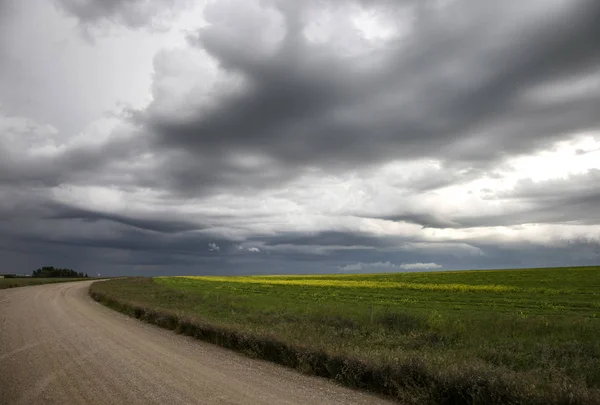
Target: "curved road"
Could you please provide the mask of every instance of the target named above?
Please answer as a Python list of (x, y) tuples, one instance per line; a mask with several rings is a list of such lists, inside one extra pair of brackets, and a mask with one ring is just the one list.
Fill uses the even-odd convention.
[(308, 376), (267, 362), (250, 359), (230, 351), (144, 323), (113, 311), (93, 301), (86, 292), (90, 283), (86, 281), (0, 290), (0, 404), (230, 404), (388, 404), (392, 403), (375, 396), (338, 386), (327, 380)]

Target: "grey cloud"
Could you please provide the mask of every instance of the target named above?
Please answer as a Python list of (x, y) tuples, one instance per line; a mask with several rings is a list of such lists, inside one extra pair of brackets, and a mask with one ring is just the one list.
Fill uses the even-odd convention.
[(106, 213), (74, 207), (63, 204), (52, 203), (52, 213), (46, 216), (47, 219), (67, 219), (82, 220), (86, 222), (109, 221), (144, 230), (165, 233), (175, 233), (205, 229), (207, 225), (184, 221), (176, 218), (168, 219), (168, 213), (154, 213), (145, 216), (138, 214), (128, 216), (124, 214)]
[(513, 225), (527, 223), (570, 223), (588, 225), (600, 225), (600, 169), (593, 169), (583, 174), (572, 175), (567, 178), (535, 182), (529, 179), (522, 180), (511, 190), (493, 194), (487, 198), (507, 201), (512, 200), (527, 202), (530, 208), (524, 209), (519, 211), (491, 217), (484, 216), (476, 218), (456, 218), (464, 226), (480, 226)]
[[(474, 240), (473, 245), (455, 246), (451, 243), (418, 243), (365, 236), (352, 232), (329, 235), (321, 239), (316, 235), (305, 235), (305, 239), (285, 237), (272, 237), (268, 242), (259, 238), (251, 238), (243, 245), (258, 248), (263, 252), (240, 252), (239, 243), (193, 231), (173, 232), (169, 229), (161, 230), (156, 226), (150, 230), (109, 220), (87, 221), (68, 217), (38, 220), (17, 219), (21, 230), (17, 236), (13, 231), (10, 239), (0, 238), (5, 262), (25, 271), (47, 263), (59, 263), (90, 272), (97, 271), (103, 274), (174, 274), (236, 274), (337, 272), (339, 267), (359, 263), (439, 263), (447, 269), (474, 268), (498, 268), (514, 266), (538, 266), (592, 264), (600, 258), (600, 247), (592, 241), (574, 240), (565, 246), (546, 247), (532, 244), (480, 244)], [(5, 227), (14, 227), (15, 223), (4, 221), (0, 235), (8, 235)], [(47, 232), (39, 232), (40, 227)]]
[(506, 191), (498, 192), (488, 189), (480, 190), (486, 194), (482, 197), (486, 200), (502, 201), (506, 203), (522, 203), (511, 208), (508, 204), (504, 212), (492, 215), (488, 214), (481, 214), (475, 211), (471, 214), (465, 215), (444, 216), (439, 214), (411, 212), (380, 216), (365, 216), (385, 220), (418, 224), (425, 228), (460, 228), (506, 226), (510, 226), (534, 223), (600, 225), (600, 169), (592, 169), (583, 174), (572, 175), (567, 178), (535, 182), (530, 179), (524, 179), (519, 181), (514, 188)]
[[(301, 34), (305, 23), (300, 10), (284, 6), (277, 9), (286, 24), (286, 33), (273, 54), (262, 54), (243, 47), (244, 39), (215, 25), (202, 29), (193, 43), (213, 56), (223, 69), (244, 78), (244, 91), (215, 98), (215, 107), (198, 113), (198, 117), (182, 120), (164, 117), (152, 106), (140, 116), (146, 127), (156, 135), (157, 147), (166, 150), (185, 150), (179, 156), (192, 163), (179, 162), (182, 172), (170, 162), (165, 166), (168, 182), (176, 189), (192, 188), (196, 180), (187, 178), (185, 172), (202, 173), (206, 183), (263, 186), (301, 174), (305, 168), (344, 169), (400, 158), (428, 157), (486, 167), (508, 155), (529, 152), (545, 146), (573, 131), (594, 129), (600, 126), (594, 106), (600, 102), (600, 94), (585, 94), (579, 100), (529, 101), (522, 99), (525, 90), (592, 71), (600, 66), (600, 30), (595, 22), (600, 15), (600, 5), (594, 1), (566, 2), (549, 11), (541, 3), (536, 11), (520, 2), (476, 3), (456, 0), (443, 12), (427, 6), (418, 11), (414, 31), (409, 36), (390, 43), (383, 49), (350, 58), (341, 58), (326, 47), (310, 44)], [(268, 156), (271, 162), (266, 181), (252, 171), (247, 175), (230, 164), (226, 158), (231, 151)], [(245, 24), (254, 24), (240, 19), (231, 22), (243, 34)], [(206, 167), (212, 167), (212, 174), (206, 174)], [(454, 18), (463, 15), (459, 25)], [(396, 7), (407, 7), (403, 2)]]
[(15, 6), (15, 1), (13, 0), (0, 0), (0, 21), (1, 21), (7, 18), (14, 12)]
[[(472, 2), (457, 0), (440, 12), (428, 2), (361, 1), (367, 7), (391, 13), (414, 12), (415, 24), (409, 35), (372, 48), (351, 29), (341, 11), (333, 29), (366, 49), (362, 54), (341, 56), (330, 44), (309, 43), (303, 34), (311, 11), (320, 6), (344, 6), (335, 2), (265, 2), (251, 14), (230, 9), (237, 4), (216, 1), (205, 17), (213, 23), (190, 38), (191, 52), (206, 52), (217, 64), (227, 90), (197, 86), (155, 86), (153, 103), (127, 120), (136, 127), (101, 144), (65, 144), (55, 154), (31, 156), (9, 142), (0, 145), (0, 247), (8, 265), (26, 268), (52, 264), (115, 275), (123, 272), (148, 274), (187, 273), (335, 272), (354, 263), (439, 264), (446, 268), (486, 268), (516, 266), (593, 264), (600, 258), (598, 244), (589, 240), (573, 240), (569, 246), (549, 247), (530, 244), (496, 246), (478, 241), (433, 243), (414, 237), (390, 237), (354, 231), (287, 232), (287, 215), (248, 205), (229, 207), (209, 215), (184, 216), (164, 209), (148, 212), (102, 211), (56, 203), (51, 192), (54, 187), (74, 185), (101, 186), (123, 190), (145, 187), (164, 194), (169, 205), (185, 202), (187, 198), (219, 194), (256, 197), (248, 201), (261, 205), (256, 191), (280, 189), (281, 198), (294, 200), (296, 190), (288, 190), (289, 181), (309, 174), (315, 178), (331, 174), (359, 172), (391, 160), (440, 159), (442, 169), (397, 179), (396, 187), (414, 195), (493, 174), (496, 163), (509, 156), (534, 151), (578, 131), (598, 129), (597, 107), (600, 95), (596, 89), (566, 97), (535, 97), (535, 89), (597, 72), (600, 65), (600, 2), (589, 0), (566, 1), (551, 7), (543, 2)], [(530, 222), (600, 224), (598, 184), (600, 177), (598, 170), (560, 181), (534, 183), (525, 181), (506, 194), (485, 193), (501, 202), (520, 201), (530, 205), (497, 215), (448, 216), (407, 207), (389, 215), (351, 215), (418, 224), (427, 228), (456, 228), (522, 224)], [(90, 1), (60, 0), (60, 6), (89, 26), (110, 21), (132, 27), (151, 25), (168, 8), (179, 7), (175, 1)], [(210, 99), (187, 116), (168, 110), (171, 93), (185, 92), (181, 105), (192, 108), (199, 100)], [(273, 36), (261, 37), (265, 9), (273, 20)], [(155, 63), (155, 82), (171, 77)], [(278, 230), (262, 230), (269, 221), (277, 222)], [(153, 155), (151, 165), (140, 165), (145, 154)], [(25, 137), (31, 128), (16, 134)], [(280, 27), (282, 38), (274, 42)]]
[(84, 24), (97, 24), (103, 21), (111, 21), (134, 28), (139, 28), (152, 23), (154, 19), (161, 16), (165, 17), (173, 8), (184, 5), (186, 1), (174, 0), (55, 0), (59, 6), (69, 13), (75, 16)]
[(389, 238), (349, 232), (333, 231), (325, 231), (327, 232), (304, 233), (283, 232), (276, 236), (270, 237), (261, 237), (266, 246), (286, 245), (303, 246), (309, 245), (324, 246), (360, 246), (378, 248), (383, 248), (397, 246), (404, 241), (402, 238), (393, 237)]
[(418, 214), (420, 213), (406, 213), (408, 214), (403, 214), (388, 216), (377, 217), (377, 219), (381, 219), (399, 222), (406, 222), (420, 225), (424, 228), (455, 228), (460, 227), (459, 223), (451, 219), (442, 218), (438, 215), (426, 213)]
[[(486, 255), (479, 260), (474, 260), (468, 265), (470, 269), (482, 267), (482, 263), (489, 263), (484, 267), (491, 268), (511, 268), (577, 266), (585, 266), (596, 265), (600, 259), (600, 246), (596, 243), (581, 239), (571, 241), (567, 244), (560, 246), (552, 246), (552, 247), (536, 245), (525, 243), (500, 245), (498, 244), (491, 244), (484, 247)], [(460, 269), (458, 265), (454, 265), (456, 269)], [(452, 267), (445, 266), (447, 269)]]
[[(161, 157), (154, 173), (135, 173), (136, 180), (148, 186), (174, 190), (187, 195), (213, 193), (232, 188), (273, 188), (301, 174), (308, 168), (347, 169), (398, 158), (431, 157), (447, 161), (445, 175), (413, 180), (414, 191), (425, 191), (467, 180), (481, 174), (479, 168), (460, 174), (460, 166), (491, 164), (495, 159), (541, 147), (573, 130), (589, 129), (599, 126), (594, 107), (600, 95), (589, 94), (577, 101), (524, 105), (520, 98), (522, 91), (538, 84), (569, 77), (577, 72), (597, 66), (598, 59), (592, 18), (600, 12), (596, 2), (576, 1), (542, 21), (537, 13), (525, 15), (523, 24), (511, 28), (523, 30), (517, 41), (506, 22), (525, 11), (515, 2), (498, 9), (492, 5), (469, 7), (459, 0), (445, 16), (425, 6), (417, 13), (419, 22), (410, 37), (389, 45), (384, 49), (350, 59), (338, 57), (328, 49), (309, 44), (302, 36), (304, 7), (292, 7), (284, 2), (274, 9), (282, 15), (288, 30), (275, 53), (267, 55), (241, 47), (247, 39), (230, 36), (246, 32), (244, 26), (261, 27), (248, 16), (239, 16), (226, 33), (218, 24), (203, 29), (193, 43), (210, 53), (224, 69), (242, 76), (247, 84), (243, 93), (224, 96), (213, 94), (215, 108), (197, 113), (198, 118), (185, 119), (167, 118), (159, 111), (160, 98), (147, 110), (136, 113), (136, 121), (156, 136), (153, 148)], [(122, 7), (120, 1), (100, 4), (84, 3), (99, 15)], [(266, 156), (266, 162), (250, 167), (240, 165), (238, 156)], [(468, 8), (465, 26), (451, 25), (451, 16)], [(384, 6), (394, 10), (415, 5), (411, 3), (388, 3)], [(454, 66), (453, 76), (448, 77), (447, 68)], [(129, 148), (114, 147), (121, 153)], [(484, 27), (482, 35), (473, 35)]]
[(404, 262), (421, 262), (435, 257), (454, 260), (458, 258), (463, 259), (467, 258), (471, 259), (481, 257), (484, 253), (475, 240), (472, 244), (461, 242), (434, 242), (421, 240), (415, 237), (409, 238), (394, 236), (371, 235), (363, 232), (336, 232), (329, 231), (316, 233), (294, 235), (289, 233), (285, 233), (269, 238), (257, 238), (265, 245), (260, 245), (267, 252), (275, 252), (283, 250), (301, 252), (311, 255), (327, 255), (333, 257), (340, 256), (347, 260), (354, 256), (359, 261), (371, 256), (377, 262), (379, 255), (401, 257)]
[[(110, 249), (134, 255), (138, 255), (150, 252), (164, 258), (181, 255), (189, 256), (193, 260), (199, 260), (214, 254), (206, 247), (213, 243), (217, 247), (231, 242), (217, 239), (212, 236), (191, 232), (174, 234), (170, 233), (161, 233), (149, 231), (117, 224), (105, 224), (101, 223), (91, 224), (84, 221), (63, 220), (53, 219), (54, 220), (36, 221), (53, 230), (52, 234), (44, 235), (38, 232), (30, 232), (26, 229), (22, 231), (20, 236), (14, 236), (14, 240), (27, 245), (40, 245), (61, 247), (68, 246), (72, 248), (89, 248)], [(66, 230), (65, 227), (78, 227), (78, 230)], [(214, 251), (218, 250), (213, 247)], [(75, 252), (71, 253), (76, 256)]]
[(497, 193), (496, 198), (511, 198), (541, 200), (561, 200), (573, 198), (579, 200), (590, 198), (596, 198), (600, 192), (600, 169), (592, 169), (587, 172), (582, 174), (573, 174), (566, 178), (546, 180), (537, 182), (530, 179), (523, 179), (519, 181), (513, 189), (505, 192)]
[[(54, 141), (55, 133), (52, 127), (16, 119), (1, 127), (0, 140), (0, 185), (39, 187), (53, 187), (63, 184), (111, 184), (143, 186), (145, 179), (143, 170), (136, 173), (136, 169), (130, 167), (128, 176), (123, 176), (118, 166), (132, 162), (149, 149), (143, 137), (135, 136), (122, 129), (113, 130), (114, 136), (104, 142), (88, 142), (77, 144), (63, 144)], [(48, 145), (51, 153), (30, 153), (29, 146), (42, 147)], [(3, 119), (8, 121), (12, 117), (4, 117), (0, 113), (0, 126)]]
[[(0, 186), (0, 231), (0, 239), (8, 239), (3, 247), (24, 252), (40, 251), (39, 246), (51, 247), (55, 250), (62, 246), (85, 248), (112, 249), (123, 252), (153, 252), (164, 257), (181, 254), (197, 258), (208, 256), (207, 243), (216, 243), (223, 246), (232, 242), (205, 233), (207, 226), (199, 222), (197, 217), (187, 221), (179, 216), (165, 212), (155, 211), (151, 213), (100, 212), (89, 208), (80, 208), (56, 202), (45, 188), (25, 189)], [(76, 249), (69, 253), (77, 256)]]

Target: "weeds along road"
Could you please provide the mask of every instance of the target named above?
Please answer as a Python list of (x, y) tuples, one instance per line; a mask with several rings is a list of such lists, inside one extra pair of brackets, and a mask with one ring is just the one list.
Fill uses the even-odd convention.
[(273, 364), (248, 358), (227, 350), (164, 330), (117, 313), (92, 300), (86, 293), (91, 282), (84, 281), (0, 290), (0, 404), (152, 404), (366, 404), (391, 403), (374, 396), (338, 386), (327, 380), (306, 376)]

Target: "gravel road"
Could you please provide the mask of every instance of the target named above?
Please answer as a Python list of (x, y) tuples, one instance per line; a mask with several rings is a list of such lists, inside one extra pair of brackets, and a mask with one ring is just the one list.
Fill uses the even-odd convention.
[(372, 395), (338, 386), (328, 380), (312, 377), (263, 361), (251, 359), (227, 350), (147, 324), (115, 312), (93, 301), (86, 293), (91, 282), (84, 281), (0, 290), (0, 404), (278, 404), (389, 404), (393, 403)]

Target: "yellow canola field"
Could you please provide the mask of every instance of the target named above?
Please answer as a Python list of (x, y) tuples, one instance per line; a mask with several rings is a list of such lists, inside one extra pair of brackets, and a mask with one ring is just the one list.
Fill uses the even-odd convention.
[(235, 283), (250, 284), (277, 285), (309, 286), (314, 287), (370, 288), (383, 289), (402, 289), (426, 291), (453, 292), (480, 292), (503, 293), (537, 293), (556, 294), (569, 292), (566, 290), (560, 290), (548, 288), (525, 288), (513, 286), (499, 285), (480, 285), (458, 284), (414, 283), (382, 281), (368, 281), (320, 279), (279, 279), (272, 277), (259, 277), (213, 276), (178, 276), (178, 278), (182, 278), (201, 281)]

